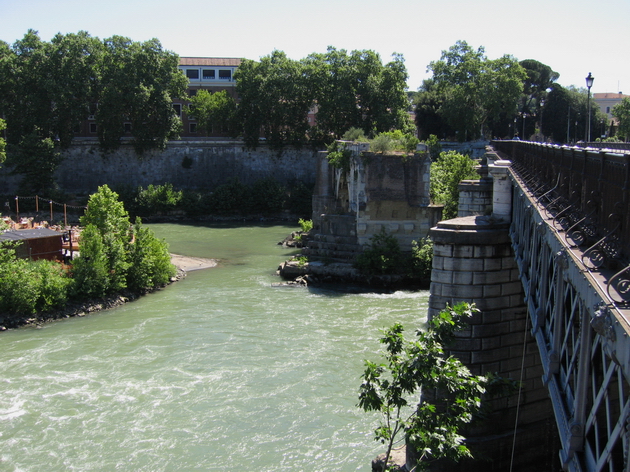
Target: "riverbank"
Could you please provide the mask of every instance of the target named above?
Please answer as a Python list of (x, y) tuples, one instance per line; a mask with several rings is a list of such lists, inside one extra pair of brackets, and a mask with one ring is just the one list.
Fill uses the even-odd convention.
[[(0, 331), (30, 326), (37, 328), (46, 323), (77, 316), (81, 317), (92, 313), (117, 307), (164, 287), (159, 287), (144, 293), (137, 293), (126, 291), (101, 298), (67, 303), (64, 307), (48, 312), (24, 316), (15, 316), (0, 314)], [(170, 280), (169, 284), (183, 279), (188, 272), (216, 267), (218, 260), (171, 254), (171, 261), (177, 269), (177, 274)]]

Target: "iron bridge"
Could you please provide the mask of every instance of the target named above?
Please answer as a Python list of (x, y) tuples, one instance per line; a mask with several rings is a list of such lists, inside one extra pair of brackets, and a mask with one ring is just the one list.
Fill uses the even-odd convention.
[(516, 141), (496, 141), (491, 144), (501, 159), (512, 160), (511, 177), (513, 182), (511, 238), (525, 294), (531, 328), (539, 349), (544, 371), (544, 381), (549, 391), (561, 442), (560, 458), (564, 469), (571, 471), (630, 471), (630, 261), (630, 154), (618, 151), (571, 148)]

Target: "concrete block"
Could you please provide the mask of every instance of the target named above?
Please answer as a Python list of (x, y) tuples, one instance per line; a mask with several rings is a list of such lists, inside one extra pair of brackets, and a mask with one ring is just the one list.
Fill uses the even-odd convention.
[(436, 256), (434, 253), (432, 265), (432, 269), (435, 269), (442, 270), (444, 265), (444, 257), (442, 256)]
[(500, 270), (504, 267), (502, 267), (502, 262), (501, 258), (492, 258), (488, 259), (484, 259), (483, 262), (483, 268), (479, 270), (486, 271), (495, 271)]
[(447, 257), (452, 257), (453, 251), (453, 246), (451, 245), (444, 245), (435, 243), (433, 247), (433, 251), (434, 257), (436, 256)]
[(470, 299), (481, 298), (483, 295), (483, 287), (479, 286), (470, 285), (466, 285), (444, 284), (442, 290), (443, 296), (450, 295), (454, 298), (465, 299)]
[(494, 257), (495, 255), (495, 246), (475, 246), (474, 249), (474, 257), (487, 258)]
[(483, 285), (483, 297), (486, 298), (496, 297), (501, 296), (501, 286), (499, 285)]
[[(460, 285), (472, 285), (470, 284), (476, 285), (473, 281), (473, 273), (469, 272), (463, 272), (457, 271), (455, 272), (451, 272), (452, 276), (452, 283)], [(433, 279), (433, 274), (432, 277)]]
[(484, 350), (500, 348), (501, 346), (501, 336), (497, 336), (493, 337), (487, 337), (481, 338), (481, 348)]
[(434, 268), (431, 272), (431, 282), (449, 284), (453, 284), (453, 274), (456, 274), (452, 271), (439, 270)]
[(451, 258), (444, 260), (444, 270), (470, 271), (470, 272), (483, 270), (484, 264), (484, 259), (464, 258)]
[(490, 272), (485, 272), (481, 271), (473, 273), (473, 284), (482, 284), (486, 285), (497, 284), (505, 284), (505, 282), (509, 282), (509, 277), (510, 271), (502, 270)]
[(473, 326), (473, 337), (485, 338), (490, 337), (501, 336), (510, 332), (510, 322), (500, 322), (502, 323), (489, 324)]
[(475, 300), (477, 306), (482, 312), (487, 311), (499, 310), (503, 309), (507, 309), (512, 307), (510, 304), (511, 300), (510, 297), (502, 297), (490, 298), (484, 298), (479, 300)]
[(474, 246), (470, 245), (457, 245), (453, 247), (453, 257), (458, 258), (469, 258), (474, 257)]
[(494, 362), (499, 361), (508, 357), (509, 355), (509, 349), (502, 348), (498, 349), (494, 349), (481, 351), (471, 352), (471, 362), (474, 364)]

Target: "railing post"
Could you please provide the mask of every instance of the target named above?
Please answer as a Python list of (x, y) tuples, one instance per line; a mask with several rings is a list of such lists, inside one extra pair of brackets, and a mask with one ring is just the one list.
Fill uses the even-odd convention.
[(498, 160), (488, 166), (491, 175), (493, 179), (493, 218), (499, 221), (508, 223), (511, 221), (512, 203), (512, 185), (508, 175), (508, 172), (511, 162), (507, 160)]

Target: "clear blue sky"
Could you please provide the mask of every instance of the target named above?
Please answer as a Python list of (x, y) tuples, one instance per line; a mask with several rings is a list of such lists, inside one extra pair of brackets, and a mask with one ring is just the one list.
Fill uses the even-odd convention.
[(520, 60), (535, 59), (550, 66), (560, 74), (560, 84), (584, 87), (586, 74), (591, 71), (595, 79), (592, 92), (630, 92), (630, 0), (531, 0), (527, 1), (505, 0), (392, 0), (388, 1), (360, 0), (255, 0), (97, 0), (0, 0), (0, 40), (11, 43), (23, 36), (29, 28), (37, 30), (43, 40), (48, 41), (57, 33), (75, 33), (82, 29), (101, 39), (120, 34), (138, 42), (157, 37), (165, 48), (183, 56), (243, 57), (256, 60), (278, 48), (294, 59), (300, 59), (313, 52), (325, 52), (328, 45), (347, 50), (372, 49), (379, 53), (385, 63), (394, 52), (403, 54), (409, 74), (408, 88), (415, 91), (428, 76), (427, 66), (458, 40), (465, 40), (474, 48), (484, 45), (487, 57), (493, 59), (509, 53)]

